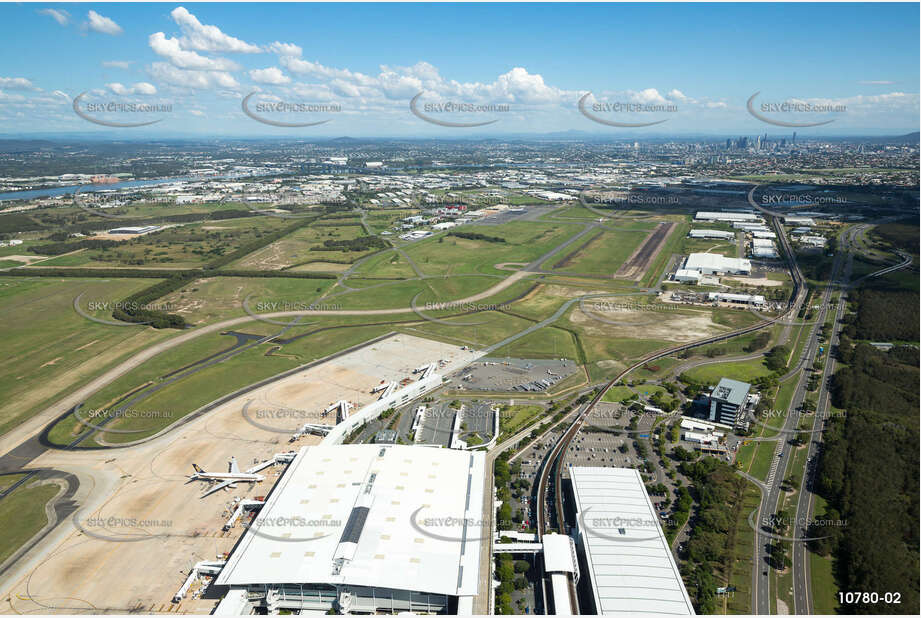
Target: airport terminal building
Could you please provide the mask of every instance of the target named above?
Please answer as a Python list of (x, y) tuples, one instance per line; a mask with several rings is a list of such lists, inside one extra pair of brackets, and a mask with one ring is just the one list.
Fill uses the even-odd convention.
[(478, 592), (481, 543), (488, 533), (480, 530), (484, 503), (485, 453), (395, 445), (326, 445), (303, 447), (273, 489), (257, 518), (251, 523), (214, 583), (230, 588), (215, 613), (226, 615), (290, 612), (371, 614), (399, 612), (473, 614), (473, 599)]

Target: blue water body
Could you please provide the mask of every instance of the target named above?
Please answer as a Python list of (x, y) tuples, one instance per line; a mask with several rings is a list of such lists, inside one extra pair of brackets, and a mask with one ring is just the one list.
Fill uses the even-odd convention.
[(141, 187), (183, 181), (198, 180), (198, 177), (177, 177), (171, 178), (127, 181), (101, 185), (94, 185), (90, 184), (58, 187), (0, 193), (0, 201), (19, 200), (25, 200), (43, 197), (50, 197), (71, 194), (80, 189), (82, 193), (118, 189)]

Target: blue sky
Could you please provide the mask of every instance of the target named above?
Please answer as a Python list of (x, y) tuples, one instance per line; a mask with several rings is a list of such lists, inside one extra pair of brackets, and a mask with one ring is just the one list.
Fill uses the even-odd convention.
[[(657, 4), (255, 4), (244, 3), (58, 4), (0, 4), (3, 39), (0, 57), (0, 133), (92, 132), (122, 136), (144, 131), (173, 135), (400, 136), (460, 136), (472, 134), (535, 133), (574, 130), (604, 135), (723, 134), (787, 133), (791, 130), (756, 119), (745, 107), (750, 96), (760, 91), (753, 104), (768, 119), (804, 124), (831, 123), (798, 129), (800, 134), (897, 133), (917, 130), (919, 114), (919, 7), (917, 3)], [(72, 99), (84, 91), (80, 106), (96, 103), (110, 106), (87, 111), (89, 117), (116, 122), (161, 121), (144, 129), (101, 126), (74, 114)], [(306, 127), (273, 127), (243, 113), (241, 100), (253, 92), (248, 109), (258, 118), (297, 124), (324, 123)], [(158, 112), (104, 111), (122, 103), (156, 105)], [(611, 127), (587, 116), (620, 123), (659, 124), (635, 128)], [(472, 106), (468, 111), (438, 111), (444, 102)], [(459, 124), (492, 123), (478, 128), (444, 126), (436, 121)], [(410, 111), (410, 100), (421, 92), (416, 116)], [(585, 115), (576, 103), (590, 91)], [(794, 111), (771, 106), (791, 102), (800, 106)]]

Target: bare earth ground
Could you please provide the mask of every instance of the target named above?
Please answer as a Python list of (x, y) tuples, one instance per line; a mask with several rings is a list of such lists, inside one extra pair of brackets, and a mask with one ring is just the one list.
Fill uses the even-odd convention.
[(783, 285), (783, 281), (768, 279), (769, 278), (739, 277), (722, 277), (722, 279), (738, 282), (753, 286), (763, 286), (768, 287), (779, 286)]
[(1, 257), (4, 260), (8, 260), (20, 262), (27, 264), (37, 261), (40, 261), (47, 258), (43, 256), (34, 255), (30, 256), (24, 255), (10, 255)]
[[(604, 312), (598, 312), (599, 316), (605, 320), (619, 324), (611, 324), (594, 318), (577, 309), (571, 313), (570, 320), (584, 328), (587, 334), (615, 338), (637, 338), (675, 342), (680, 343), (708, 337), (730, 329), (713, 321), (709, 312), (702, 312), (698, 315), (687, 315), (669, 311), (639, 311), (617, 308), (605, 308)], [(591, 310), (592, 306), (588, 304), (586, 308)]]
[[(281, 466), (265, 469), (266, 480), (260, 484), (239, 483), (235, 488), (199, 498), (207, 486), (201, 482), (185, 483), (193, 462), (210, 471), (224, 471), (230, 456), (236, 456), (242, 469), (276, 454), (319, 442), (318, 437), (308, 435), (291, 444), (287, 441), (294, 430), (306, 421), (297, 415), (263, 416), (258, 411), (299, 410), (318, 413), (332, 401), (347, 399), (361, 405), (377, 398), (369, 391), (382, 380), (418, 379), (411, 370), (430, 362), (447, 361), (442, 371), (446, 374), (466, 365), (477, 354), (449, 345), (400, 333), (252, 391), (161, 437), (134, 447), (88, 451), (49, 451), (34, 461), (31, 466), (69, 471), (80, 477), (83, 509), (75, 514), (79, 527), (70, 519), (61, 523), (49, 537), (23, 558), (0, 586), (4, 613), (127, 613), (134, 610), (149, 613), (210, 613), (217, 601), (188, 597), (175, 606), (170, 601), (196, 561), (217, 559), (232, 548), (244, 529), (240, 524), (225, 533), (221, 527), (233, 508), (233, 499), (266, 495), (282, 471)], [(248, 401), (247, 416), (242, 413)]]

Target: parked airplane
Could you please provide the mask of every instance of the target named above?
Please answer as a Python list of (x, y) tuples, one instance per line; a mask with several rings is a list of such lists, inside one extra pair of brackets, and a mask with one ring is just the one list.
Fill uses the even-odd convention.
[[(235, 488), (237, 482), (247, 482), (254, 483), (263, 481), (265, 477), (255, 472), (275, 463), (273, 461), (263, 462), (249, 469), (245, 472), (240, 471), (235, 457), (231, 457), (228, 468), (228, 472), (224, 473), (219, 473), (207, 472), (194, 463), (192, 464), (195, 474), (189, 476), (189, 482), (199, 480), (203, 480), (214, 485), (206, 492), (200, 496), (202, 498), (221, 489), (228, 488)], [(218, 481), (217, 486), (213, 484)]]

